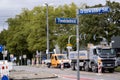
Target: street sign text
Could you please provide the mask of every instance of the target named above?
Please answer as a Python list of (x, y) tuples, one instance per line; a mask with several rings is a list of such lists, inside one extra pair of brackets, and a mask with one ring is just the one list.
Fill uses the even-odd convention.
[(106, 13), (110, 12), (110, 8), (108, 7), (101, 7), (97, 8), (93, 8), (81, 9), (78, 10), (78, 14), (80, 15), (81, 14), (97, 14)]
[(75, 18), (56, 18), (55, 22), (56, 20), (56, 24), (77, 24), (77, 19)]

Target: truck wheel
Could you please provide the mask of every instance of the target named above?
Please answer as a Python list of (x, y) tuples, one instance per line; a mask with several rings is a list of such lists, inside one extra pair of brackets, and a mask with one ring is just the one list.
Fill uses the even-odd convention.
[[(77, 63), (75, 63), (75, 70), (78, 70)], [(79, 70), (82, 70), (82, 67), (79, 66)]]
[(111, 73), (115, 72), (114, 71), (114, 69), (109, 69), (108, 71)]
[(57, 64), (57, 68), (61, 68), (61, 64)]
[(77, 63), (75, 63), (75, 70), (79, 69), (77, 67)]
[(47, 67), (50, 68), (51, 66), (50, 62), (49, 64), (48, 62)]
[(103, 67), (102, 69), (102, 73), (105, 73), (105, 69)]
[(93, 72), (97, 73), (97, 66), (96, 68), (95, 64), (91, 64), (92, 68), (92, 72)]
[(90, 71), (88, 64), (86, 63), (84, 66), (84, 70), (88, 72), (89, 71)]

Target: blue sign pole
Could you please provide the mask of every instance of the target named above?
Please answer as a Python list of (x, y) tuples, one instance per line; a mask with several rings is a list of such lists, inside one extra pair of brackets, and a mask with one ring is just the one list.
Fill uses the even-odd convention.
[(0, 52), (4, 51), (3, 50), (3, 46), (1, 44), (0, 46)]

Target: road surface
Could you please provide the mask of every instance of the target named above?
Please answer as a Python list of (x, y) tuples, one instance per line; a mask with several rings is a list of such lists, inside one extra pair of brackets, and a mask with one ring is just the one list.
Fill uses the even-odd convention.
[[(58, 78), (46, 79), (47, 80), (77, 80), (77, 71), (73, 71), (69, 68), (64, 69), (62, 70), (58, 68), (47, 68), (47, 67), (43, 65), (44, 66), (14, 66), (14, 69), (19, 70), (23, 70), (30, 71), (34, 73), (38, 73), (42, 71), (44, 75), (44, 71), (45, 72), (52, 74), (54, 73), (54, 74), (58, 75)], [(80, 71), (80, 80), (120, 80), (120, 73), (118, 72), (110, 73), (108, 72), (100, 74), (91, 72)]]

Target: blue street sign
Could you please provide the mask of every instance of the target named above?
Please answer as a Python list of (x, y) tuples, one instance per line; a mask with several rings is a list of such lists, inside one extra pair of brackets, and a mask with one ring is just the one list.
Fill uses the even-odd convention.
[(56, 23), (57, 24), (77, 24), (77, 19), (75, 18), (57, 18), (55, 19)]
[(97, 14), (106, 13), (110, 12), (110, 8), (108, 7), (101, 7), (97, 8), (93, 8), (81, 9), (78, 10), (78, 14), (80, 15), (81, 14)]
[(3, 46), (1, 44), (0, 46), (0, 52), (4, 51), (3, 50)]

